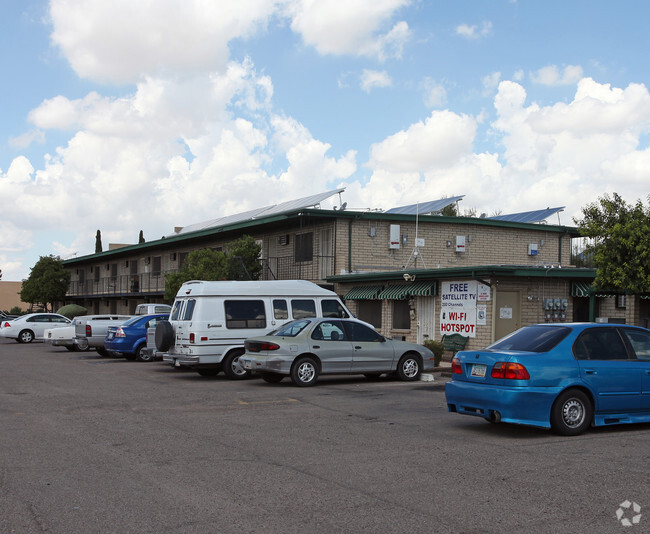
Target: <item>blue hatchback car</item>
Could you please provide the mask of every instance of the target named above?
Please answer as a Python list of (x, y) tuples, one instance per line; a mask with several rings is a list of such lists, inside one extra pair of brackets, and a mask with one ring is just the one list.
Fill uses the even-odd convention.
[(168, 319), (169, 314), (152, 314), (150, 315), (137, 316), (128, 320), (119, 326), (109, 327), (104, 343), (105, 349), (112, 354), (120, 354), (130, 360), (147, 361), (151, 358), (144, 357), (140, 351), (146, 346), (146, 339), (147, 329), (151, 327), (155, 327), (159, 321)]
[(450, 412), (482, 417), (492, 422), (515, 423), (552, 429), (562, 435), (579, 435), (590, 426), (650, 422), (650, 330), (634, 326), (587, 323), (541, 324), (524, 327), (479, 351), (469, 350), (458, 352), (452, 363), (452, 380), (445, 385), (446, 401)]

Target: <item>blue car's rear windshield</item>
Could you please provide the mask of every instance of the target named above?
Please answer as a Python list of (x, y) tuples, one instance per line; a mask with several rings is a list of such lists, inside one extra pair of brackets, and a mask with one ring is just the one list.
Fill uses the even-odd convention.
[(488, 346), (487, 349), (492, 350), (532, 352), (536, 352), (541, 353), (550, 351), (559, 343), (571, 332), (570, 328), (562, 326), (550, 326), (541, 325), (525, 327), (497, 341), (493, 344)]

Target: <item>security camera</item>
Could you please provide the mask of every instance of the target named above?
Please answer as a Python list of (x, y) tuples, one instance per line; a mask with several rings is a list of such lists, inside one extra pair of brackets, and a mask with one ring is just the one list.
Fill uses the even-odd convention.
[(403, 276), (404, 280), (407, 281), (410, 279), (410, 275), (408, 273), (404, 273)]

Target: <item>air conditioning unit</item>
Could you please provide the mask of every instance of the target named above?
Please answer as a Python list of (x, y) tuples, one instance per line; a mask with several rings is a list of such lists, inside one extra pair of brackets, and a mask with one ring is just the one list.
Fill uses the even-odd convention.
[(288, 234), (280, 236), (277, 239), (277, 243), (280, 245), (288, 245), (290, 240)]

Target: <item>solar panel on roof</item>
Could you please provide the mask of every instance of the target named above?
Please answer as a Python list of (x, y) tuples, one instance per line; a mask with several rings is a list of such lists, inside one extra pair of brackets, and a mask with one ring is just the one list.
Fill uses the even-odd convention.
[(513, 222), (528, 223), (540, 222), (544, 221), (549, 217), (564, 210), (564, 207), (557, 207), (555, 208), (550, 208), (539, 210), (524, 212), (488, 217), (487, 219)]
[(222, 217), (189, 225), (183, 228), (174, 235), (184, 234), (188, 233), (227, 225), (263, 217), (315, 206), (324, 200), (334, 195), (345, 191), (345, 187), (334, 190), (317, 194), (290, 201), (255, 209), (240, 213)]
[(453, 204), (462, 199), (464, 195), (451, 197), (438, 200), (392, 208), (386, 211), (387, 214), (426, 214), (439, 212), (449, 205)]

